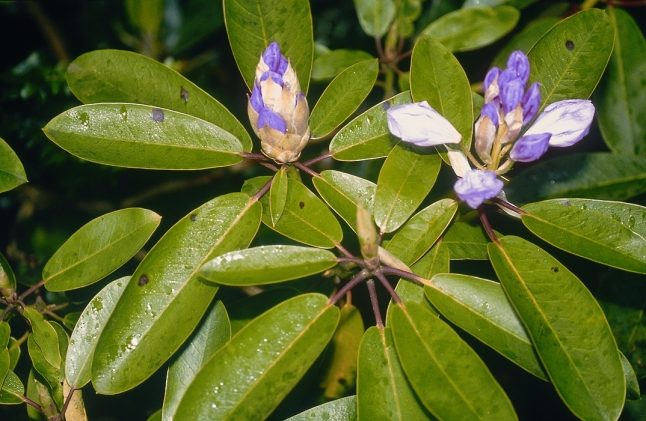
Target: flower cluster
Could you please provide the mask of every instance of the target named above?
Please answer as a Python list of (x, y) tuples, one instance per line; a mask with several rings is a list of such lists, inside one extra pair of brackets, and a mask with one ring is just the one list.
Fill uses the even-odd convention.
[(309, 109), (305, 96), (301, 90), (297, 76), (288, 60), (281, 53), (277, 42), (272, 42), (263, 53), (256, 68), (254, 84), (248, 103), (248, 113), (253, 130), (260, 139), (262, 152), (270, 158), (281, 164), (293, 162), (298, 159), (310, 136), (310, 130), (308, 125)]
[[(587, 134), (594, 115), (594, 107), (589, 100), (564, 100), (553, 103), (546, 107), (530, 127), (520, 136), (524, 126), (533, 120), (540, 108), (541, 100), (538, 81), (526, 88), (530, 72), (529, 60), (523, 52), (515, 51), (510, 56), (505, 70), (495, 67), (488, 72), (484, 80), (485, 102), (474, 129), (475, 151), (481, 163), (471, 155), (447, 146), (449, 159), (459, 179), (454, 187), (458, 197), (474, 209), (480, 206), (484, 201), (499, 196), (504, 184), (496, 176), (510, 170), (514, 162), (530, 162), (539, 159), (547, 150), (549, 146), (564, 147), (576, 143)], [(418, 103), (406, 104), (388, 110), (388, 123), (391, 133), (405, 141), (420, 146), (431, 146), (461, 143), (461, 137), (452, 124), (425, 102)], [(471, 169), (469, 158), (477, 168)]]

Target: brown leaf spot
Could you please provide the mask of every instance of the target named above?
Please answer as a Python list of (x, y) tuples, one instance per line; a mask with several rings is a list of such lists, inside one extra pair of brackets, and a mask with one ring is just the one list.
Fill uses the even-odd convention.
[(570, 51), (572, 51), (573, 50), (575, 46), (573, 41), (569, 40), (567, 40), (565, 44), (565, 47)]
[(165, 117), (164, 111), (158, 108), (153, 108), (151, 114), (152, 120), (157, 123), (160, 123), (164, 121)]
[(142, 274), (139, 279), (138, 281), (138, 285), (141, 286), (142, 286), (146, 285), (149, 281), (149, 279), (147, 275), (146, 274)]

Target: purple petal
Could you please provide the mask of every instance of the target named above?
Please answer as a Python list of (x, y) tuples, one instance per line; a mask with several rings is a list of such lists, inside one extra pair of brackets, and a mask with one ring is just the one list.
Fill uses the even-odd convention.
[(498, 179), (494, 171), (473, 169), (466, 172), (463, 178), (459, 179), (454, 185), (454, 189), (459, 198), (467, 203), (471, 208), (476, 209), (486, 200), (496, 197), (502, 190), (504, 183)]
[(287, 68), (288, 63), (286, 58), (281, 54), (279, 45), (275, 42), (272, 42), (263, 53), (262, 57), (264, 61), (270, 69), (270, 70), (281, 75), (282, 76)]
[(530, 66), (528, 58), (522, 51), (518, 50), (511, 53), (508, 60), (507, 65), (507, 70), (511, 71), (515, 78), (519, 78), (524, 86), (529, 78), (530, 70)]
[(564, 147), (572, 145), (582, 139), (588, 132), (594, 115), (595, 109), (590, 100), (562, 100), (549, 105), (538, 117), (535, 122), (524, 135), (547, 133), (551, 133), (551, 137), (549, 142), (550, 146)]
[(532, 135), (524, 136), (516, 142), (510, 152), (510, 157), (513, 161), (520, 162), (531, 162), (540, 158), (547, 150), (549, 146), (549, 142), (552, 135), (549, 133), (544, 133)]
[(501, 69), (497, 67), (492, 67), (488, 72), (484, 80), (484, 84), (485, 92), (500, 74), (502, 70)]
[(523, 98), (524, 92), (524, 83), (522, 83), (520, 79), (514, 79), (507, 82), (503, 85), (501, 85), (500, 96), (504, 112), (507, 114), (515, 110), (520, 103)]
[(540, 106), (540, 88), (539, 90), (540, 83), (536, 82), (529, 87), (522, 100), (521, 104), (523, 111), (523, 124), (525, 124), (532, 120), (536, 114)]
[(274, 72), (270, 70), (263, 73), (260, 78), (260, 82), (264, 81), (270, 78), (276, 83), (280, 85), (282, 88), (284, 85), (282, 75), (278, 73)]
[(254, 85), (250, 98), (250, 103), (252, 107), (256, 113), (260, 113), (262, 110), (264, 106), (260, 86), (256, 83), (254, 83)]
[(258, 128), (260, 129), (267, 125), (270, 127), (283, 133), (287, 132), (286, 124), (282, 118), (278, 114), (272, 110), (268, 108), (264, 107), (259, 113), (258, 120)]
[(498, 106), (496, 102), (491, 102), (484, 105), (481, 110), (481, 116), (487, 116), (493, 123), (497, 128), (499, 124), (498, 107)]
[(461, 136), (449, 121), (435, 110), (425, 101), (418, 103), (406, 104), (391, 108), (387, 112), (388, 127), (391, 133), (404, 141), (420, 146), (433, 146), (441, 144), (454, 143), (460, 143)]

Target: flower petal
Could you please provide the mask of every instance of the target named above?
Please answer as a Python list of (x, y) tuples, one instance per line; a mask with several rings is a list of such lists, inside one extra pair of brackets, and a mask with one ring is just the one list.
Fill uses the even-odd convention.
[(447, 155), (451, 166), (455, 173), (459, 177), (464, 177), (465, 173), (471, 169), (469, 161), (464, 153), (460, 150), (453, 149), (445, 144), (447, 151)]
[(471, 208), (476, 209), (486, 200), (496, 197), (502, 190), (504, 183), (498, 179), (494, 171), (473, 169), (466, 172), (463, 178), (459, 179), (454, 185), (454, 189), (459, 198), (467, 203)]
[(577, 142), (587, 134), (594, 115), (595, 109), (590, 100), (562, 100), (554, 103), (548, 106), (538, 117), (535, 122), (525, 134), (529, 135), (545, 133), (551, 133), (550, 146), (564, 147), (572, 145)]
[(531, 162), (540, 158), (547, 150), (549, 146), (549, 142), (552, 135), (549, 133), (541, 133), (543, 134), (527, 135), (524, 136), (516, 142), (510, 152), (510, 157), (513, 161), (520, 162)]
[(388, 127), (391, 133), (404, 141), (420, 146), (432, 146), (450, 143), (459, 143), (461, 139), (460, 133), (454, 128), (450, 122), (435, 110), (425, 101), (419, 103), (407, 104), (391, 108), (387, 112)]
[(270, 127), (283, 133), (286, 133), (286, 125), (284, 120), (276, 113), (270, 109), (265, 107), (260, 111), (258, 118), (258, 128), (261, 129), (266, 125)]

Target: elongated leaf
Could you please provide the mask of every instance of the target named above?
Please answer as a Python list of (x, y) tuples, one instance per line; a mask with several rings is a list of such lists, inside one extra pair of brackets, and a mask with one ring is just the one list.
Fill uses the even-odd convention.
[(31, 324), (32, 332), (31, 336), (35, 344), (39, 349), (45, 361), (50, 365), (57, 369), (61, 367), (61, 356), (59, 348), (58, 336), (53, 326), (48, 321), (44, 320), (43, 315), (33, 308), (26, 308), (23, 313), (23, 316), (28, 319)]
[(440, 274), (433, 277), (433, 287), (424, 287), (425, 292), (432, 304), (448, 319), (510, 360), (537, 377), (547, 381), (547, 375), (543, 369), (532, 343), (523, 325), (508, 300), (502, 287), (499, 283), (479, 278), (464, 275), (452, 274)]
[[(62, 409), (64, 401), (63, 384), (65, 367), (64, 366), (64, 361), (59, 362), (59, 366), (54, 366), (45, 358), (44, 349), (34, 340), (36, 335), (31, 335), (28, 339), (28, 351), (33, 363), (33, 367), (41, 378), (43, 382), (47, 383), (49, 391), (48, 394), (59, 409)], [(56, 345), (58, 353), (64, 357), (66, 356), (69, 340), (65, 331), (60, 325), (55, 322), (45, 322), (51, 325), (57, 336), (57, 341)]]
[(10, 356), (10, 370), (14, 370), (18, 362), (19, 358), (21, 354), (21, 348), (19, 342), (15, 338), (11, 337), (9, 340), (8, 348)]
[[(331, 248), (342, 240), (343, 234), (340, 224), (326, 205), (306, 187), (300, 181), (289, 178), (288, 183), (288, 191), (286, 205), (280, 220), (272, 227), (267, 194), (260, 199), (263, 206), (262, 220), (265, 225), (285, 236), (299, 242), (317, 247)], [(256, 193), (270, 178), (264, 177), (257, 177), (244, 183), (242, 191), (250, 196)]]
[(441, 235), (450, 223), (457, 210), (458, 202), (450, 199), (443, 199), (430, 205), (415, 215), (394, 235), (385, 248), (396, 256), (407, 265), (411, 265), (421, 258), (431, 247)]
[(24, 396), (25, 391), (24, 386), (17, 375), (12, 371), (10, 370), (5, 377), (4, 381), (0, 390), (0, 404), (7, 405), (14, 405), (24, 403), (20, 396)]
[[(591, 210), (583, 209), (569, 205), (569, 201), (561, 199), (528, 204), (522, 208), (530, 215), (522, 215), (523, 224), (538, 237), (557, 247), (576, 255), (610, 266), (629, 271), (646, 274), (646, 239), (643, 234), (634, 231), (622, 223), (609, 216)], [(642, 215), (639, 222), (646, 220), (646, 209), (642, 208)]]
[(262, 53), (272, 41), (278, 42), (282, 53), (289, 60), (297, 75), (302, 91), (306, 93), (308, 89), (313, 57), (313, 34), (309, 0), (282, 0), (278, 3), (272, 0), (223, 0), (225, 21), (230, 45), (237, 64), (249, 90), (253, 87), (253, 83), (256, 67)]
[(8, 144), (0, 137), (0, 193), (7, 191), (27, 182), (27, 177), (22, 164), (18, 157)]
[(573, 198), (561, 201), (562, 203), (582, 209), (600, 213), (615, 220), (642, 237), (646, 238), (646, 207), (630, 203), (598, 200)]
[(166, 387), (163, 406), (160, 420), (170, 421), (174, 419), (176, 409), (184, 393), (198, 372), (211, 357), (231, 339), (231, 328), (226, 310), (221, 301), (217, 301), (211, 308), (198, 326), (192, 336), (178, 353), (171, 360), (167, 375)]
[(442, 238), (442, 243), (449, 249), (451, 260), (488, 260), (487, 245), (490, 241), (484, 230), (480, 224), (474, 225), (464, 222), (455, 222), (449, 226)]
[(326, 305), (328, 298), (319, 294), (306, 294), (286, 301), (263, 314), (240, 331), (205, 364), (186, 391), (177, 409), (175, 421), (232, 419), (261, 420), (266, 418), (301, 378), (323, 350), (333, 334), (339, 319), (339, 308)]
[(403, 92), (374, 106), (344, 126), (334, 137), (330, 143), (329, 150), (334, 159), (342, 161), (353, 161), (373, 159), (387, 156), (397, 142), (388, 129), (386, 110), (394, 106), (410, 103), (412, 100), (409, 92)]
[(511, 182), (506, 186), (505, 191), (509, 200), (518, 205), (540, 200), (563, 197), (574, 197), (613, 200), (625, 200), (638, 195), (646, 191), (646, 157), (623, 156), (607, 153), (592, 153), (590, 154), (578, 154), (557, 158), (537, 164), (513, 178)]
[(204, 264), (199, 271), (201, 277), (219, 284), (239, 286), (271, 284), (293, 279), (297, 279), (325, 271), (337, 264), (336, 256), (329, 251), (320, 249), (296, 246), (264, 246), (230, 252), (215, 258)]
[(250, 322), (266, 311), (279, 304), (287, 300), (296, 296), (298, 292), (296, 289), (288, 288), (275, 288), (263, 292), (259, 294), (250, 296), (237, 301), (228, 305), (228, 312), (231, 325), (231, 335), (234, 335)]
[(396, 5), (394, 0), (354, 0), (355, 7), (361, 27), (367, 35), (380, 38), (387, 33), (396, 15)]
[(362, 50), (337, 49), (337, 50), (329, 50), (320, 56), (316, 57), (313, 63), (312, 76), (312, 81), (321, 81), (330, 80), (347, 68), (362, 61), (368, 60), (373, 58), (370, 54)]
[(8, 348), (11, 331), (11, 329), (7, 321), (0, 321), (0, 349)]
[(626, 400), (640, 400), (640, 389), (638, 380), (636, 375), (630, 363), (623, 353), (620, 354), (622, 365), (626, 379)]
[(357, 419), (363, 421), (389, 421), (428, 420), (432, 418), (417, 399), (405, 376), (396, 353), (390, 328), (380, 329), (373, 325), (365, 333), (361, 342), (359, 353), (357, 387)]
[(595, 93), (595, 102), (597, 106), (597, 120), (605, 142), (612, 151), (619, 154), (633, 155), (646, 155), (646, 124), (641, 116), (646, 107), (646, 96), (641, 89), (635, 87), (646, 86), (646, 40), (639, 27), (632, 17), (624, 10), (617, 8), (611, 8), (608, 12), (615, 26), (617, 34), (612, 55), (605, 74), (600, 83)]
[(541, 17), (529, 23), (523, 30), (513, 37), (509, 43), (502, 49), (500, 51), (492, 62), (491, 67), (498, 66), (496, 67), (505, 68), (509, 57), (512, 52), (519, 50), (527, 54), (536, 43), (544, 36), (546, 32), (559, 22), (559, 18), (550, 16), (548, 17)]
[(84, 103), (113, 102), (140, 103), (188, 114), (209, 122), (234, 135), (241, 143), (245, 152), (252, 151), (252, 141), (245, 129), (229, 110), (203, 90), (180, 74), (165, 65), (145, 56), (131, 52), (105, 49), (93, 51), (82, 55), (73, 61), (68, 67), (66, 77), (71, 90), (78, 99)]
[(353, 395), (326, 403), (315, 407), (287, 419), (285, 421), (357, 421), (356, 396)]
[(404, 224), (422, 202), (434, 184), (441, 165), (441, 159), (435, 151), (422, 150), (399, 143), (391, 152), (382, 167), (378, 179), (374, 202), (374, 220), (383, 232), (392, 232)]
[(97, 343), (92, 364), (92, 381), (97, 392), (107, 394), (118, 393), (136, 386), (156, 371), (181, 345), (197, 325), (217, 291), (217, 287), (199, 280), (198, 269), (207, 261), (227, 251), (246, 248), (254, 237), (259, 225), (261, 211), (259, 203), (240, 193), (231, 193), (211, 200), (176, 223), (149, 252), (135, 271), (105, 326)]
[(43, 277), (46, 281), (45, 286), (49, 291), (62, 291), (79, 288), (99, 281), (127, 262), (148, 240), (161, 221), (161, 217), (152, 211), (139, 208), (131, 208), (117, 211), (101, 216), (89, 222), (73, 234), (56, 252), (47, 263), (43, 270)]
[(614, 29), (608, 16), (603, 10), (591, 8), (580, 12), (562, 21), (545, 34), (532, 48), (528, 54), (531, 65), (531, 72), (529, 78), (529, 83), (540, 82), (541, 104), (538, 114), (548, 105), (557, 101), (574, 98), (586, 99), (592, 94), (600, 79), (611, 55), (614, 41)]
[(77, 322), (70, 339), (70, 344), (66, 358), (65, 369), (65, 378), (68, 383), (76, 388), (80, 388), (86, 385), (91, 379), (91, 364), (98, 339), (128, 282), (129, 276), (113, 281), (101, 290), (88, 304)]
[(312, 180), (315, 187), (321, 196), (326, 202), (350, 227), (356, 233), (356, 225), (357, 205), (361, 205), (369, 214), (373, 214), (373, 203), (376, 184), (356, 176), (338, 171), (330, 170), (321, 171), (320, 177), (314, 177)]
[(449, 13), (434, 21), (422, 31), (421, 35), (429, 35), (446, 46), (450, 51), (470, 51), (491, 44), (511, 31), (515, 26), (520, 16), (519, 11), (512, 7), (504, 5), (494, 8), (483, 6), (478, 6), (461, 9)]
[(282, 167), (274, 176), (270, 189), (269, 204), (272, 226), (275, 226), (282, 215), (286, 204), (288, 188), (288, 176), (286, 168)]
[(604, 315), (595, 299), (580, 281), (564, 266), (540, 248), (518, 237), (508, 236), (500, 239), (500, 244), (490, 243), (489, 248), (490, 260), (513, 306), (525, 325), (544, 367), (561, 398), (575, 415), (586, 420), (616, 420), (621, 412), (626, 392), (625, 378), (616, 344)]
[(124, 167), (155, 169), (195, 169), (212, 168), (233, 165), (243, 160), (239, 153), (243, 151), (243, 146), (236, 137), (213, 124), (195, 117), (174, 111), (136, 104), (109, 103), (85, 105), (73, 108), (59, 115), (49, 122), (43, 130), (52, 141), (70, 153), (83, 159), (102, 164)]
[(0, 296), (6, 297), (12, 295), (16, 288), (17, 284), (16, 278), (14, 273), (9, 263), (4, 256), (0, 252)]
[(2, 389), (2, 385), (6, 376), (10, 370), (10, 365), (11, 361), (9, 351), (5, 346), (4, 348), (0, 349), (0, 390)]
[(376, 59), (370, 59), (350, 66), (338, 75), (328, 86), (319, 99), (311, 113), (309, 122), (312, 138), (322, 138), (329, 134), (341, 124), (356, 110), (371, 91), (378, 76), (379, 64)]
[(418, 40), (414, 48), (411, 60), (411, 75), (410, 80), (412, 96), (415, 102), (425, 101), (451, 122), (456, 129), (462, 136), (462, 143), (467, 149), (470, 147), (473, 130), (473, 102), (469, 81), (461, 65), (449, 50), (439, 41), (429, 36), (424, 36)]

